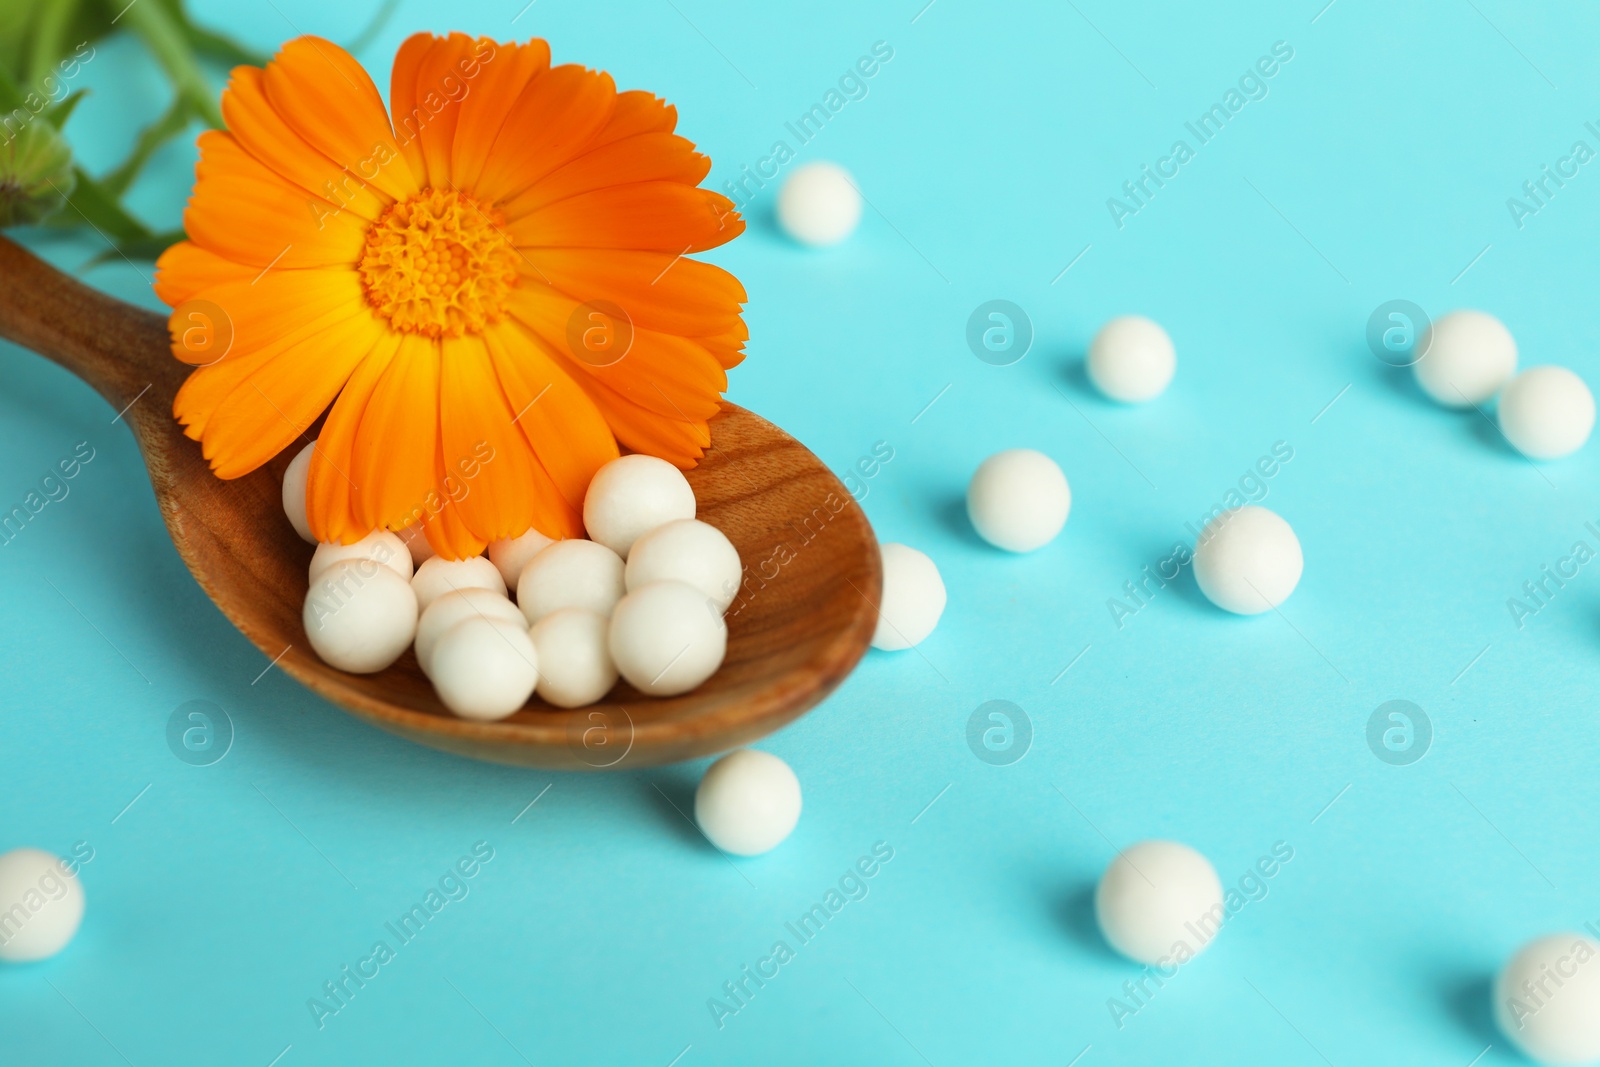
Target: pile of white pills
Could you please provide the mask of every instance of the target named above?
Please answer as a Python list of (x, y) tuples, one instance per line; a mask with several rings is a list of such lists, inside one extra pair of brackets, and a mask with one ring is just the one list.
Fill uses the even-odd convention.
[(1560, 366), (1538, 366), (1517, 374), (1518, 347), (1510, 331), (1496, 317), (1477, 310), (1457, 310), (1442, 316), (1425, 329), (1417, 348), (1422, 355), (1413, 366), (1418, 386), (1439, 404), (1455, 408), (1475, 407), (1499, 395), (1498, 420), (1501, 431), (1513, 447), (1532, 460), (1565, 458), (1586, 444), (1595, 422), (1595, 402), (1589, 387), (1577, 374)]
[[(358, 674), (385, 670), (411, 647), (443, 704), (461, 717), (490, 722), (518, 712), (534, 694), (557, 708), (582, 707), (602, 699), (621, 678), (648, 696), (672, 696), (693, 690), (718, 670), (726, 654), (727, 629), (723, 617), (743, 578), (738, 551), (718, 529), (696, 518), (696, 497), (681, 471), (659, 458), (630, 454), (605, 465), (592, 480), (583, 505), (585, 526), (592, 539), (553, 540), (535, 531), (489, 545), (487, 555), (454, 561), (433, 555), (424, 540), (379, 530), (350, 545), (320, 544), (313, 555), (302, 619), (313, 650), (332, 667)], [(298, 531), (305, 524), (304, 477), (312, 445), (292, 462), (284, 493), (285, 512)]]

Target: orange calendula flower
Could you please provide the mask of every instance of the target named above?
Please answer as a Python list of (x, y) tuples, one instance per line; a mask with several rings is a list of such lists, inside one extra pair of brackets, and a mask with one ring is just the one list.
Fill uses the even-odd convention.
[[(743, 358), (745, 292), (732, 274), (684, 256), (723, 244), (745, 228), (727, 197), (699, 188), (710, 162), (674, 131), (677, 111), (645, 91), (618, 92), (610, 76), (574, 65), (550, 66), (549, 46), (418, 34), (395, 55), (388, 113), (367, 72), (339, 46), (312, 36), (290, 41), (264, 69), (237, 67), (221, 100), (228, 130), (202, 134), (196, 186), (183, 220), (188, 238), (161, 256), (156, 291), (172, 307), (173, 354), (196, 367), (178, 394), (174, 412), (220, 478), (245, 475), (302, 437), (326, 411), (309, 472), (308, 519), (318, 540), (351, 542), (375, 528), (402, 529), (419, 522), (435, 550), (453, 559), (480, 552), (488, 541), (537, 529), (553, 537), (582, 536), (581, 499), (594, 472), (626, 447), (690, 468), (703, 454), (729, 369)], [(192, 308), (205, 308), (232, 336), (222, 354), (193, 342)]]

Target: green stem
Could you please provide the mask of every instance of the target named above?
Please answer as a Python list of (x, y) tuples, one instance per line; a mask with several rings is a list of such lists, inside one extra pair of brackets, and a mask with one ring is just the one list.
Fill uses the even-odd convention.
[(169, 12), (158, 2), (133, 3), (124, 17), (130, 28), (141, 39), (173, 81), (179, 96), (185, 99), (203, 121), (216, 129), (224, 125), (216, 97), (197, 63), (182, 29), (170, 16)]

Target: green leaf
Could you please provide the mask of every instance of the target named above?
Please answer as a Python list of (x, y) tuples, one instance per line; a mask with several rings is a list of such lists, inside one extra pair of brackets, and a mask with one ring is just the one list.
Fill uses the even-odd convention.
[(187, 235), (181, 230), (155, 234), (142, 238), (120, 243), (97, 254), (85, 262), (79, 270), (86, 271), (107, 262), (122, 259), (153, 262), (172, 245), (186, 239)]
[(63, 211), (56, 219), (71, 225), (70, 216), (74, 213), (114, 245), (150, 238), (151, 232), (143, 223), (126, 211), (117, 199), (102, 188), (100, 184), (79, 167), (73, 167), (76, 188), (69, 200), (72, 212)]
[(41, 113), (41, 118), (49, 123), (58, 131), (62, 129), (83, 97), (87, 94), (87, 90), (80, 89), (70, 94), (62, 100)]

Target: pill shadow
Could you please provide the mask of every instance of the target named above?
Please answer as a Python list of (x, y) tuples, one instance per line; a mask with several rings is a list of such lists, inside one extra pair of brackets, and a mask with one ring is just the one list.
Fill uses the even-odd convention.
[(1105, 963), (1128, 963), (1125, 959), (1116, 953), (1106, 941), (1099, 928), (1095, 911), (1095, 899), (1096, 883), (1091, 880), (1073, 885), (1064, 895), (1056, 894), (1047, 902), (1059, 928), (1085, 953)]
[(1483, 974), (1477, 974), (1466, 980), (1457, 980), (1445, 986), (1442, 995), (1446, 1012), (1455, 1024), (1478, 1041), (1499, 1044), (1502, 1039), (1494, 1020), (1492, 1002), (1493, 978)]
[(713, 855), (719, 854), (693, 822), (695, 796), (698, 780), (691, 772), (673, 767), (631, 777), (641, 794), (641, 804), (654, 814), (658, 823), (681, 843)]
[(983, 550), (999, 556), (1010, 556), (1015, 555), (989, 544), (978, 535), (972, 524), (968, 514), (965, 494), (944, 497), (936, 506), (935, 513), (938, 523), (959, 541), (965, 545)]

